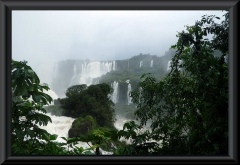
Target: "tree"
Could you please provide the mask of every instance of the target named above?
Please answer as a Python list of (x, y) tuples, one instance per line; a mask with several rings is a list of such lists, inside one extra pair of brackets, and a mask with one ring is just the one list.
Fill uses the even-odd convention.
[[(40, 85), (40, 81), (37, 75), (30, 66), (28, 66), (26, 61), (21, 62), (12, 60), (12, 70), (11, 74), (12, 82), (12, 141), (12, 154), (15, 155), (72, 155), (89, 154), (89, 150), (85, 150), (81, 147), (76, 147), (72, 146), (72, 144), (75, 144), (78, 139), (66, 139), (65, 137), (66, 143), (59, 143), (55, 141), (58, 136), (54, 134), (52, 135), (43, 129), (39, 128), (39, 124), (45, 126), (52, 120), (49, 116), (45, 115), (46, 111), (43, 107), (43, 105), (51, 104), (52, 98), (43, 92), (44, 89), (49, 91), (49, 87), (45, 85)], [(65, 146), (67, 146), (70, 145), (73, 150), (71, 151), (66, 149)]]
[[(150, 137), (155, 140), (162, 141), (162, 147), (156, 151), (160, 154), (185, 154), (189, 155), (224, 154), (228, 154), (228, 64), (224, 59), (228, 53), (228, 12), (224, 14), (225, 20), (220, 24), (216, 24), (214, 21), (220, 17), (204, 15), (200, 21), (196, 21), (195, 25), (191, 26), (186, 26), (186, 30), (178, 33), (178, 42), (172, 48), (177, 50), (175, 55), (172, 59), (171, 71), (165, 79), (158, 81), (149, 74), (142, 75), (138, 88), (134, 90), (131, 94), (133, 98), (133, 102), (137, 105), (137, 109), (135, 113), (136, 117), (140, 120), (141, 125), (145, 125), (148, 120), (152, 120)], [(213, 55), (215, 50), (219, 50), (222, 54), (220, 58)], [(211, 40), (207, 38), (210, 33), (214, 35)], [(180, 59), (184, 63), (179, 63)]]
[(39, 128), (37, 124), (46, 126), (48, 122), (51, 122), (51, 118), (43, 114), (47, 112), (42, 106), (51, 102), (52, 98), (47, 94), (43, 93), (43, 89), (48, 90), (50, 87), (40, 85), (40, 81), (38, 77), (31, 67), (27, 65), (27, 61), (20, 62), (12, 60), (12, 75), (11, 73), (12, 79), (12, 148), (13, 154), (33, 154), (39, 152), (41, 143), (40, 143), (39, 139), (43, 139), (43, 136), (51, 136), (48, 132), (44, 130)]
[(66, 95), (67, 97), (59, 100), (63, 109), (65, 109), (64, 115), (70, 116), (75, 118), (82, 117), (89, 115), (95, 118), (99, 126), (103, 126), (112, 127), (113, 129), (113, 125), (115, 121), (115, 115), (113, 107), (112, 109), (113, 103), (109, 98), (109, 94), (111, 94), (113, 90), (110, 86), (104, 83), (100, 84), (94, 85), (92, 85), (88, 87), (85, 85), (78, 85), (72, 86), (67, 89)]

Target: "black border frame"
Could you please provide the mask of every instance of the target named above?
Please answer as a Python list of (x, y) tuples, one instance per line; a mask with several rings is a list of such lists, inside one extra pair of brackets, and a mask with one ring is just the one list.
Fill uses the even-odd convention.
[[(157, 0), (143, 0), (139, 1), (131, 0), (129, 1), (111, 0), (50, 0), (0, 0), (0, 164), (37, 164), (48, 163), (67, 164), (90, 163), (102, 163), (106, 164), (130, 162), (141, 164), (159, 163), (170, 164), (176, 163), (187, 164), (201, 163), (220, 164), (238, 164), (238, 132), (237, 111), (238, 107), (237, 100), (238, 79), (237, 75), (238, 67), (237, 56), (239, 52), (238, 46), (239, 22), (239, 0)], [(11, 108), (11, 92), (10, 88), (11, 84), (11, 79), (10, 75), (11, 71), (11, 40), (12, 36), (11, 31), (11, 18), (12, 10), (229, 10), (230, 21), (229, 30), (229, 156), (165, 156), (161, 157), (155, 156), (142, 157), (134, 156), (83, 156), (79, 157), (75, 156), (20, 156), (11, 156)]]

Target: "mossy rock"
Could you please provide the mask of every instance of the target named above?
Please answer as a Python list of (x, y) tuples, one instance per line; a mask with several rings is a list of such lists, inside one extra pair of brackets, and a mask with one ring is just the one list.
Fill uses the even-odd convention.
[(85, 118), (81, 117), (80, 117), (76, 119), (73, 121), (72, 126), (69, 130), (68, 133), (68, 137), (70, 138), (75, 137), (81, 135), (85, 135), (90, 132), (97, 127), (97, 123), (96, 121), (93, 117), (88, 115), (89, 116), (83, 117)]

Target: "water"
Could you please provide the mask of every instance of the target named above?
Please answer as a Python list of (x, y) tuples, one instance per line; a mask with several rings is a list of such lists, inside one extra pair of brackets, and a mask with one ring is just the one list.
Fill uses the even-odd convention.
[[(76, 84), (85, 84), (88, 86), (94, 84), (94, 79), (98, 78), (103, 75), (113, 70), (116, 70), (116, 62), (114, 61), (107, 61), (105, 62), (95, 61), (87, 63), (85, 61), (82, 63), (76, 62), (73, 69), (74, 74), (71, 80), (70, 86)], [(77, 72), (78, 70), (78, 74)]]
[[(167, 71), (171, 70), (171, 67), (170, 67), (172, 60), (170, 60), (169, 62), (168, 60)], [(178, 61), (178, 65), (180, 65), (184, 62), (181, 60), (180, 60)], [(178, 70), (181, 70), (183, 68), (179, 68), (178, 66)]]
[[(51, 96), (54, 101), (54, 99), (58, 99), (59, 98), (56, 93), (52, 90), (48, 90), (48, 91), (44, 89), (43, 92)], [(54, 105), (53, 101), (52, 101), (50, 105)]]
[(75, 63), (74, 66), (74, 71), (73, 69), (74, 73), (74, 74), (72, 78), (71, 79), (70, 86), (74, 85), (73, 84), (73, 80), (76, 78), (77, 74), (77, 67)]
[(64, 137), (67, 138), (68, 136), (68, 131), (71, 127), (72, 123), (75, 119), (70, 117), (63, 116), (59, 116), (51, 115), (51, 113), (49, 113), (45, 114), (52, 118), (52, 123), (49, 122), (47, 126), (38, 126), (43, 129), (44, 129), (50, 133), (51, 134), (57, 134), (58, 136), (59, 137), (55, 140), (59, 142), (64, 142), (64, 140), (60, 137)]
[(140, 61), (140, 69), (142, 66), (143, 61)]
[(153, 60), (151, 60), (150, 67), (153, 67)]
[[(68, 138), (68, 132), (72, 125), (72, 122), (76, 119), (74, 118), (63, 116), (58, 116), (52, 115), (49, 113), (45, 113), (51, 118), (52, 122), (52, 123), (49, 122), (47, 126), (38, 126), (43, 129), (44, 129), (50, 133), (50, 134), (54, 134), (58, 135), (57, 139), (55, 140), (58, 142), (65, 142), (65, 140), (60, 137), (63, 137)], [(117, 120), (114, 124), (114, 125), (118, 130), (122, 130), (123, 128), (124, 123), (125, 123), (132, 120), (128, 119), (127, 119), (118, 115), (116, 115)], [(90, 145), (92, 145), (90, 141), (88, 146), (88, 144), (85, 142), (77, 142), (79, 143), (75, 145), (78, 147), (82, 147), (85, 149), (89, 148), (89, 144)], [(100, 150), (103, 155), (110, 155), (114, 154), (112, 152), (108, 152), (101, 149)], [(132, 143), (132, 139), (129, 139), (127, 140), (122, 137), (120, 140), (125, 141), (129, 144)], [(142, 130), (141, 131), (147, 130), (148, 129), (147, 127)], [(136, 120), (135, 123), (138, 123)], [(138, 131), (139, 132), (140, 134), (140, 131)]]
[(131, 102), (132, 104), (132, 96), (131, 98), (130, 93), (132, 90), (131, 84), (129, 82), (128, 86), (127, 97), (128, 106)]
[(168, 61), (167, 70), (168, 71), (172, 68), (170, 66), (172, 61), (170, 61), (172, 60)]
[[(41, 126), (37, 125), (41, 128), (44, 129), (51, 134), (55, 134), (59, 136), (57, 137), (56, 141), (59, 142), (65, 142), (65, 140), (60, 137), (63, 137), (68, 138), (68, 132), (72, 125), (72, 122), (76, 119), (74, 118), (63, 116), (59, 116), (51, 115), (50, 113), (46, 113), (46, 115), (47, 115), (52, 119), (52, 123), (49, 122), (47, 126)], [(88, 144), (85, 142), (78, 142), (77, 147), (83, 147), (85, 149), (89, 148), (89, 144), (90, 145), (92, 145), (90, 141), (88, 146)], [(111, 155), (112, 153), (113, 152), (109, 152), (102, 150), (101, 151), (103, 155)]]
[[(49, 113), (45, 114), (52, 118), (52, 123), (49, 122), (47, 126), (38, 126), (43, 129), (44, 129), (50, 133), (51, 134), (57, 134), (58, 136), (56, 140), (58, 142), (65, 142), (61, 137), (69, 138), (68, 137), (68, 132), (72, 125), (72, 122), (76, 119), (74, 118), (63, 116), (58, 116), (52, 115)], [(128, 121), (131, 121), (118, 115), (117, 116), (117, 120), (114, 125), (118, 130), (121, 130), (123, 128), (123, 124)], [(89, 148), (88, 144), (86, 142), (78, 142), (77, 147), (83, 147), (84, 149)], [(110, 155), (113, 153), (102, 150), (101, 151), (103, 155)], [(132, 142), (130, 141), (132, 140), (127, 140), (128, 143)], [(120, 140), (124, 140), (122, 137)], [(92, 145), (90, 142), (89, 144)]]
[(117, 103), (118, 101), (119, 96), (118, 89), (118, 82), (114, 81), (111, 85), (111, 86), (113, 89), (114, 90), (111, 96), (111, 101), (112, 99), (113, 103)]

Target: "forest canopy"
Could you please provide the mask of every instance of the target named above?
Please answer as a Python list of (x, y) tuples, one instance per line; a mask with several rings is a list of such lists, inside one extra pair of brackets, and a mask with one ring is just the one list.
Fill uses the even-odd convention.
[[(149, 74), (143, 75), (137, 89), (132, 92), (133, 102), (138, 106), (135, 114), (143, 127), (149, 119), (151, 122), (151, 132), (148, 136), (157, 141), (162, 141), (162, 147), (154, 151), (160, 154), (170, 154), (174, 155), (178, 154), (195, 155), (228, 154), (228, 64), (226, 60), (228, 55), (228, 12), (220, 25), (214, 22), (220, 17), (204, 15), (200, 21), (196, 21), (195, 25), (191, 26), (186, 26), (186, 30), (178, 33), (178, 42), (171, 47), (177, 50), (175, 56), (172, 58), (171, 71), (163, 80), (157, 81), (155, 77)], [(215, 49), (221, 52), (221, 57), (214, 56)], [(208, 33), (213, 35), (212, 39), (207, 39)]]

